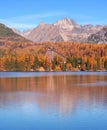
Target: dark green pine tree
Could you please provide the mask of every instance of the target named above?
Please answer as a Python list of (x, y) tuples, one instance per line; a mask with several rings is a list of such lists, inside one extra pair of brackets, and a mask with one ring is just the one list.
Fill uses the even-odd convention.
[(35, 66), (33, 66), (35, 71), (41, 66), (41, 62), (39, 60), (37, 56), (35, 56), (34, 65)]
[(89, 58), (86, 63), (86, 69), (88, 70), (92, 69), (91, 68), (89, 61)]
[(104, 67), (107, 71), (107, 58), (104, 63)]
[(99, 57), (96, 59), (97, 63), (97, 70), (100, 70), (100, 58)]

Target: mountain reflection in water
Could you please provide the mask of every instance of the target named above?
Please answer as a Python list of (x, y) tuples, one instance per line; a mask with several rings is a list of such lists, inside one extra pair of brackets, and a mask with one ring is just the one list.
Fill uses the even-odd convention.
[(103, 75), (47, 75), (49, 76), (33, 77), (25, 77), (19, 78), (21, 77), (17, 77), (9, 78), (11, 77), (5, 78), (0, 78), (0, 108), (5, 108), (13, 106), (16, 107), (20, 106), (21, 107), (25, 107), (23, 106), (27, 104), (30, 107), (35, 107), (39, 109), (39, 111), (44, 112), (49, 111), (47, 110), (52, 110), (56, 111), (56, 113), (64, 115), (66, 115), (70, 113), (73, 113), (83, 105), (89, 109), (89, 108), (94, 107), (102, 107), (107, 108), (107, 76)]

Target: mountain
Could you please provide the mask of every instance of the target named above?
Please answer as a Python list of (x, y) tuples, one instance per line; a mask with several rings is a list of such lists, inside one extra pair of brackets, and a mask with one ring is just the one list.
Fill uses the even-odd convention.
[(14, 31), (10, 28), (4, 25), (5, 24), (0, 24), (0, 42), (1, 40), (6, 41), (4, 40), (13, 41), (28, 41), (28, 40), (21, 36), (16, 33), (14, 32), (16, 31)]
[(11, 28), (14, 33), (21, 35), (22, 33), (18, 30), (14, 28)]
[(74, 21), (70, 19), (66, 18), (63, 19), (59, 20), (55, 23), (54, 24), (58, 29), (60, 34), (62, 37), (64, 41), (71, 41), (71, 38), (73, 34), (72, 33), (73, 30), (75, 29), (79, 29), (82, 27), (79, 25)]
[(98, 32), (100, 29), (101, 31), (102, 26), (98, 25), (100, 26), (94, 26), (90, 24), (89, 25), (85, 25), (83, 26), (78, 24), (73, 20), (66, 18), (63, 19), (58, 21), (53, 25), (56, 25), (59, 29), (60, 34), (64, 40), (65, 41), (71, 41), (82, 42), (86, 42), (88, 37), (92, 34)]
[(70, 30), (73, 30), (74, 27), (78, 27), (76, 28), (81, 27), (77, 24), (76, 23), (76, 22), (68, 18), (64, 18), (60, 20), (59, 20), (55, 23), (53, 24), (56, 26), (60, 29), (68, 30), (72, 31)]
[[(24, 31), (21, 35), (30, 40), (34, 42), (41, 42), (52, 41), (54, 42), (63, 41), (67, 42), (65, 41), (83, 42), (88, 42), (86, 41), (90, 42), (90, 36), (97, 33), (98, 32), (102, 29), (103, 29), (104, 26), (98, 25), (95, 26), (90, 24), (85, 25), (81, 25), (77, 24), (74, 20), (68, 18), (64, 18), (60, 20), (59, 20), (52, 24), (50, 24), (40, 23), (38, 26), (33, 29)], [(18, 34), (20, 34), (19, 31)]]
[(37, 27), (32, 30), (30, 31), (32, 32), (27, 33), (29, 34), (24, 36), (30, 40), (34, 41), (35, 42), (40, 42), (51, 41), (55, 42), (53, 41), (63, 41), (63, 39), (60, 34), (59, 31), (59, 30), (55, 25), (51, 24), (40, 23)]
[(18, 33), (26, 38), (28, 37), (32, 30), (33, 29), (28, 29), (30, 30), (26, 30), (22, 32), (18, 31), (20, 32)]
[(87, 41), (93, 43), (107, 43), (107, 26), (103, 27), (100, 31), (89, 36)]

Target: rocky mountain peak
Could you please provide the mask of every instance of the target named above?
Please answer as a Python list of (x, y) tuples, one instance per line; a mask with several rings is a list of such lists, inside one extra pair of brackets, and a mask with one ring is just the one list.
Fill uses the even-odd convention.
[(63, 18), (63, 19), (56, 21), (55, 25), (66, 25), (67, 24), (72, 25), (76, 25), (76, 22), (75, 21), (68, 18)]
[(71, 30), (77, 25), (75, 21), (68, 18), (64, 18), (62, 19), (57, 21), (54, 25), (60, 28), (65, 29), (70, 29)]
[(43, 22), (40, 22), (39, 25), (40, 26), (44, 26), (47, 25)]

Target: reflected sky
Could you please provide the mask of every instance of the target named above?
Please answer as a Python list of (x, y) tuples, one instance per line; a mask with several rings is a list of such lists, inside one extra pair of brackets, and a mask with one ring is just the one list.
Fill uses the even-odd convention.
[[(11, 78), (9, 73), (4, 72), (5, 77), (1, 76), (0, 81), (0, 120), (1, 124), (0, 126), (0, 130), (9, 130), (7, 129), (16, 130), (24, 130), (22, 129), (28, 130), (32, 129), (42, 130), (46, 129), (57, 130), (59, 129), (64, 130), (86, 129), (90, 129), (107, 130), (107, 122), (106, 124), (107, 118), (107, 77), (106, 73), (94, 74), (88, 72), (88, 75), (86, 72), (78, 75), (74, 73), (56, 73), (58, 74), (48, 73), (49, 74), (44, 73), (37, 76), (38, 73), (33, 74), (33, 76), (26, 77), (27, 73), (20, 73), (24, 77), (18, 77), (19, 73), (13, 72)], [(31, 75), (32, 73), (27, 74)], [(25, 74), (25, 78), (24, 75)]]

